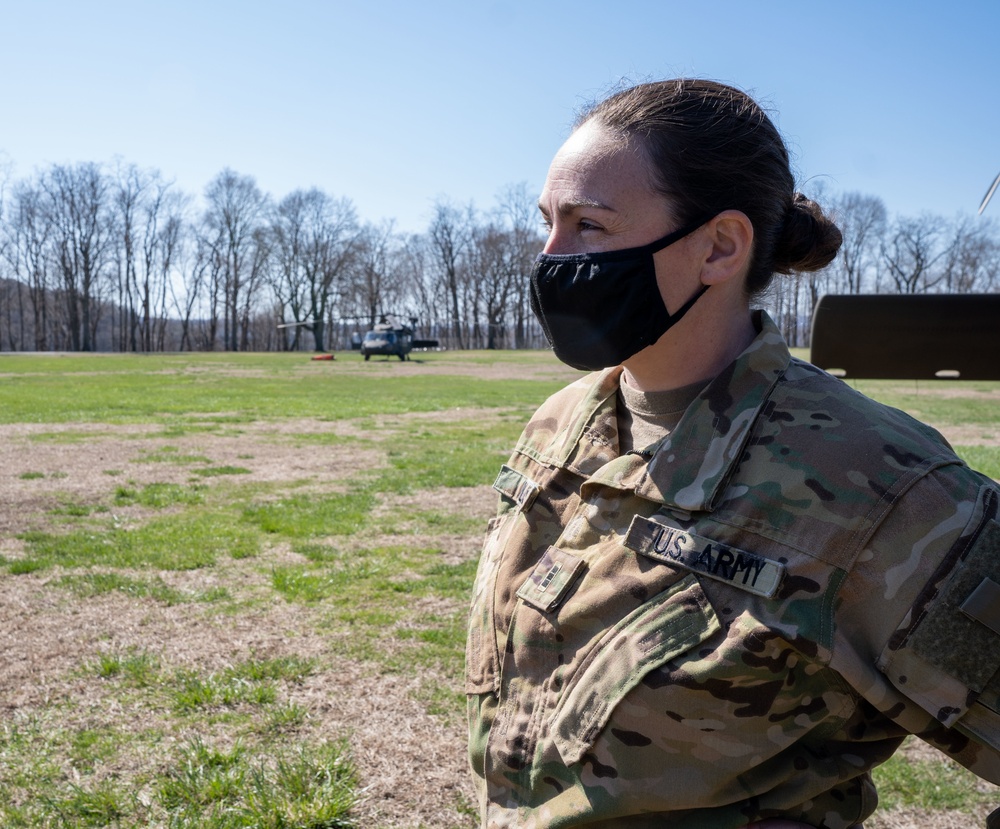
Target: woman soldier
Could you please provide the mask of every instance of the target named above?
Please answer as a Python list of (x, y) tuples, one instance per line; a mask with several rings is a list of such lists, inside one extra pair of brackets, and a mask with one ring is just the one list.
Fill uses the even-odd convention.
[(794, 191), (784, 142), (760, 107), (738, 90), (707, 80), (674, 80), (637, 86), (614, 95), (586, 113), (551, 165), (539, 205), (550, 234), (531, 276), (532, 305), (560, 360), (592, 372), (549, 399), (533, 417), (496, 481), (501, 506), (488, 531), (474, 592), (467, 656), (471, 759), (485, 828), (726, 829), (799, 825), (843, 829), (863, 822), (877, 804), (869, 770), (890, 757), (907, 734), (918, 735), (988, 780), (1000, 784), (1000, 532), (997, 483), (967, 468), (937, 432), (902, 413), (873, 402), (811, 365), (793, 358), (772, 320), (749, 305), (775, 274), (819, 270), (834, 258), (842, 237), (816, 204)]

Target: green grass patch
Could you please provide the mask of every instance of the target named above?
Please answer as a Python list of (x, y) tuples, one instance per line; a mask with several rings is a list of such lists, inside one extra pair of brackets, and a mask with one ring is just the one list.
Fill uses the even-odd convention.
[(260, 547), (259, 534), (251, 527), (224, 513), (190, 512), (152, 521), (133, 529), (114, 526), (103, 530), (83, 529), (61, 534), (46, 532), (30, 532), (19, 537), (27, 543), (26, 557), (9, 565), (10, 572), (25, 573), (57, 565), (67, 567), (149, 568), (163, 570), (189, 570), (211, 566), (221, 554), (241, 559), (258, 554)]
[(381, 520), (379, 525), (382, 532), (389, 535), (409, 534), (416, 532), (431, 534), (477, 534), (482, 530), (483, 524), (481, 516), (437, 510), (430, 510), (397, 508)]
[(292, 551), (316, 563), (331, 562), (339, 561), (342, 557), (343, 553), (337, 548), (332, 546), (320, 543), (304, 542), (297, 542), (292, 544)]
[(186, 465), (202, 463), (211, 463), (211, 459), (203, 455), (187, 454), (181, 453), (177, 447), (165, 446), (158, 449), (144, 452), (133, 462), (140, 463), (167, 463), (181, 465)]
[[(422, 356), (420, 362), (401, 364), (388, 371), (385, 366), (350, 361), (346, 370), (312, 363), (300, 354), (277, 353), (149, 355), (137, 362), (134, 355), (71, 355), (58, 360), (45, 356), (5, 355), (5, 400), (0, 422), (161, 423), (172, 429), (185, 428), (185, 420), (195, 425), (248, 422), (260, 418), (317, 418), (330, 420), (412, 412), (433, 412), (463, 407), (490, 408), (523, 406), (528, 411), (563, 384), (563, 379), (491, 381), (487, 378), (462, 376), (460, 383), (449, 374), (421, 372), (421, 364), (457, 365), (467, 362), (522, 362), (526, 366), (550, 366), (554, 375), (568, 375), (549, 355), (535, 352), (495, 353), (487, 357), (474, 353)], [(71, 380), (74, 394), (66, 395), (66, 383)]]
[(45, 476), (45, 474), (41, 472), (30, 471), (21, 474), (18, 476), (20, 480), (34, 480), (43, 479)]
[(109, 652), (100, 652), (95, 661), (88, 665), (89, 670), (102, 679), (120, 678), (137, 687), (150, 687), (160, 679), (161, 665), (158, 657), (145, 650), (131, 649), (125, 653)]
[(41, 443), (65, 444), (69, 445), (90, 442), (107, 438), (113, 435), (113, 432), (99, 431), (67, 430), (62, 431), (33, 433), (27, 437), (31, 441)]
[(996, 804), (996, 791), (984, 791), (978, 777), (944, 756), (941, 761), (912, 760), (896, 755), (874, 770), (873, 777), (878, 789), (880, 809), (906, 808), (924, 811), (951, 810), (966, 811), (971, 807), (982, 804)]
[(261, 529), (264, 533), (281, 535), (290, 538), (310, 538), (320, 536), (355, 534), (367, 524), (371, 511), (377, 503), (375, 494), (366, 488), (350, 492), (325, 496), (307, 495), (298, 495), (271, 502), (262, 502), (249, 505), (243, 509), (244, 518)]
[(17, 735), (28, 738), (21, 745), (0, 734), (0, 746), (31, 765), (31, 797), (15, 798), (10, 790), (11, 776), (0, 779), (0, 823), (7, 829), (60, 827), (140, 827), (149, 825), (203, 829), (353, 829), (357, 826), (350, 813), (358, 798), (358, 781), (346, 742), (312, 742), (293, 746), (279, 744), (280, 733), (251, 747), (239, 740), (229, 746), (215, 746), (200, 738), (189, 739), (152, 773), (137, 781), (111, 776), (100, 778), (93, 772), (117, 756), (116, 743), (124, 734), (110, 729), (86, 729), (57, 735), (65, 740), (68, 759), (76, 773), (71, 781), (43, 761), (34, 761), (27, 752), (43, 748), (38, 733)]
[[(440, 675), (442, 684), (454, 686), (461, 672), (466, 631), (466, 600), (475, 574), (476, 562), (471, 560), (455, 564), (442, 562), (440, 549), (394, 546), (358, 549), (318, 563), (275, 567), (272, 572), (272, 587), (288, 601), (306, 603), (322, 603), (329, 619), (351, 630), (351, 636), (337, 642), (338, 652), (353, 658), (378, 661), (388, 671), (402, 671), (417, 664), (430, 667)], [(414, 609), (418, 600), (428, 600), (428, 610), (421, 612)], [(408, 645), (400, 653), (399, 642)]]
[(188, 486), (166, 483), (151, 483), (139, 489), (127, 486), (117, 486), (114, 497), (114, 503), (119, 506), (126, 506), (136, 504), (157, 509), (181, 505), (190, 505), (201, 504), (204, 500), (205, 489), (203, 485)]
[(277, 698), (277, 690), (272, 682), (256, 682), (248, 681), (227, 672), (205, 676), (193, 671), (178, 672), (174, 680), (171, 695), (174, 709), (179, 712), (190, 712), (198, 709), (223, 707), (234, 708), (242, 705), (259, 706), (275, 702)]
[(209, 829), (307, 829), (347, 829), (355, 826), (349, 812), (357, 799), (357, 780), (347, 747), (344, 743), (322, 743), (315, 746), (280, 750), (267, 757), (256, 757), (238, 744), (230, 749), (214, 749), (197, 740), (180, 751), (173, 768), (161, 777), (156, 786), (157, 799), (171, 817), (170, 827)]
[(479, 421), (462, 422), (422, 423), (417, 427), (403, 432), (386, 443), (388, 460), (391, 468), (381, 473), (375, 486), (381, 491), (404, 493), (425, 489), (474, 486), (492, 482), (500, 466), (507, 458), (524, 424), (503, 421), (486, 425)]
[(231, 708), (243, 705), (266, 706), (276, 702), (278, 698), (277, 682), (299, 683), (315, 670), (315, 661), (292, 656), (278, 658), (260, 659), (254, 657), (218, 672), (206, 675), (188, 670), (177, 672), (171, 684), (172, 705), (178, 712), (188, 712), (202, 708), (222, 707)]
[(188, 592), (179, 590), (168, 585), (159, 577), (148, 579), (135, 578), (118, 572), (93, 572), (63, 576), (58, 580), (58, 584), (67, 588), (80, 598), (89, 598), (115, 592), (136, 598), (147, 598), (171, 606), (195, 602), (208, 603), (227, 601), (232, 598), (229, 590), (225, 587), (215, 587), (204, 591)]
[(307, 707), (289, 701), (288, 703), (271, 705), (264, 713), (263, 724), (265, 731), (274, 734), (296, 731), (306, 724), (309, 718), (309, 713)]
[(87, 504), (72, 502), (65, 502), (51, 509), (49, 513), (56, 516), (79, 517), (86, 517), (95, 512), (108, 512), (107, 507), (103, 505)]
[(912, 380), (858, 380), (848, 382), (859, 391), (883, 403), (903, 410), (920, 420), (939, 428), (963, 424), (977, 426), (994, 431), (1000, 421), (998, 412), (996, 390), (1000, 384), (986, 381)]
[(956, 452), (970, 466), (995, 480), (1000, 480), (1000, 446), (973, 446), (963, 445), (954, 447)]
[(205, 467), (192, 470), (194, 474), (203, 477), (215, 477), (222, 476), (251, 474), (251, 470), (243, 467), (228, 465), (221, 465), (223, 466)]
[(84, 728), (72, 734), (69, 743), (69, 756), (72, 764), (75, 769), (91, 773), (99, 764), (108, 762), (118, 755), (118, 748), (122, 740), (122, 734), (111, 728)]
[(68, 588), (76, 595), (82, 598), (89, 598), (114, 592), (138, 598), (150, 598), (168, 605), (181, 604), (192, 599), (180, 591), (170, 587), (160, 578), (145, 580), (132, 578), (116, 572), (104, 573), (99, 572), (65, 576), (59, 580), (59, 584)]
[(60, 816), (61, 825), (80, 827), (101, 827), (114, 826), (134, 812), (136, 805), (136, 795), (113, 781), (105, 780), (86, 786), (71, 784), (67, 787), (67, 793), (61, 797), (52, 799), (46, 804), (50, 810)]

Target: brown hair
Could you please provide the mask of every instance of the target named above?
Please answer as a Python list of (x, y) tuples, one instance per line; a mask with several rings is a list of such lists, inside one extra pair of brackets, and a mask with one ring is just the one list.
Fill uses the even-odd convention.
[(592, 122), (628, 139), (638, 139), (654, 168), (654, 185), (672, 203), (679, 223), (686, 224), (731, 208), (744, 212), (754, 227), (755, 240), (745, 288), (750, 297), (764, 292), (775, 274), (819, 270), (833, 260), (842, 242), (841, 233), (816, 203), (795, 191), (787, 149), (777, 129), (758, 104), (740, 90), (710, 80), (676, 79), (638, 85), (614, 94), (585, 112), (576, 125)]

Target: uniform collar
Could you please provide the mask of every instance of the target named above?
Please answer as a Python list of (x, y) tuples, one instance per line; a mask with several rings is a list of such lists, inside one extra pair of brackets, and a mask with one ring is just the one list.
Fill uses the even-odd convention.
[(743, 353), (706, 386), (684, 414), (673, 432), (653, 448), (652, 457), (629, 454), (618, 458), (616, 395), (622, 371), (621, 367), (604, 370), (581, 381), (586, 387), (567, 423), (540, 454), (545, 460), (586, 476), (594, 483), (635, 490), (638, 495), (682, 512), (710, 511), (716, 504), (726, 482), (742, 454), (754, 422), (791, 359), (784, 338), (768, 315), (761, 310), (755, 318), (759, 333)]

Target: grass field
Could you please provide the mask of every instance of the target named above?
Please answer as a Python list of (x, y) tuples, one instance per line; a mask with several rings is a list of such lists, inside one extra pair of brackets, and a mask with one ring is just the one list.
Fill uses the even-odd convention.
[[(576, 374), (542, 352), (416, 354), (409, 363), (342, 354), (334, 362), (312, 362), (307, 355), (0, 355), (0, 773), (0, 827), (334, 827), (458, 829), (475, 826), (465, 763), (461, 676), (466, 605), (484, 523), (496, 505), (489, 485), (533, 407)], [(998, 791), (914, 743), (879, 772), (885, 804), (869, 828), (980, 826)], [(861, 389), (939, 427), (969, 462), (1000, 479), (1000, 383), (910, 382), (857, 383)]]

